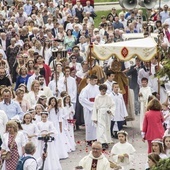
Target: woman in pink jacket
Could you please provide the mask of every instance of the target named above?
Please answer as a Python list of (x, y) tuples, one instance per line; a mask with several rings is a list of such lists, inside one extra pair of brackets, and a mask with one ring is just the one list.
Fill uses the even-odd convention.
[(151, 151), (151, 141), (157, 138), (162, 138), (164, 134), (164, 129), (162, 124), (164, 121), (163, 115), (161, 111), (161, 107), (162, 109), (160, 102), (155, 98), (148, 103), (147, 111), (148, 110), (150, 110), (146, 112), (145, 115), (143, 123), (143, 127), (142, 134), (143, 141), (147, 140), (148, 142), (148, 153), (152, 152)]

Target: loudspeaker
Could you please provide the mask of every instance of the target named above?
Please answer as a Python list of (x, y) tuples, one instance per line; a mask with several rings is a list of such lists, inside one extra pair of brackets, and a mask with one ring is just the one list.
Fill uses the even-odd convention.
[(148, 9), (152, 9), (156, 4), (157, 0), (139, 0), (139, 5)]
[(126, 9), (131, 10), (135, 8), (137, 6), (138, 2), (137, 0), (119, 0), (120, 5), (121, 7)]

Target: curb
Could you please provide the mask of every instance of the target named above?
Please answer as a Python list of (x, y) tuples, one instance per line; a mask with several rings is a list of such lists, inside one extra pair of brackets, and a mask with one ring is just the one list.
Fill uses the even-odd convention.
[(109, 5), (119, 5), (119, 2), (97, 2), (99, 3), (94, 3), (94, 6), (98, 6)]

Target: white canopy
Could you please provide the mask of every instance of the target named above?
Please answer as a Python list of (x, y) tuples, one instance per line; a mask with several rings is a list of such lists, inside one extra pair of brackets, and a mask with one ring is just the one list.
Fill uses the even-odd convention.
[(131, 59), (133, 57), (138, 57), (143, 61), (150, 61), (157, 53), (157, 44), (153, 38), (149, 37), (148, 38), (133, 40), (126, 41), (108, 44), (98, 45), (93, 45), (92, 50), (92, 55), (96, 58), (100, 60), (106, 60), (113, 56), (115, 56), (118, 58), (123, 61), (127, 61)]
[[(144, 34), (142, 33), (125, 33), (121, 35), (123, 36), (122, 37), (124, 41), (138, 39), (143, 39), (144, 38)], [(152, 33), (149, 35), (153, 38), (157, 39), (158, 38), (158, 34), (156, 33)]]

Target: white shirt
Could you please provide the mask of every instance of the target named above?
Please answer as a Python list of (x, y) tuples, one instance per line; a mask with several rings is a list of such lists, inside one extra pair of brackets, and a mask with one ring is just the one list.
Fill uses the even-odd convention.
[(44, 3), (36, 3), (35, 7), (36, 5), (39, 10), (40, 10), (40, 7), (41, 5), (44, 6)]
[[(64, 77), (59, 80), (59, 84), (60, 82), (62, 86), (62, 91), (67, 91), (71, 98), (71, 102), (74, 103), (76, 103), (77, 93), (77, 85), (75, 79), (72, 77), (70, 76), (66, 78)], [(67, 87), (64, 83), (65, 79), (67, 79)]]
[(119, 93), (117, 94), (113, 92), (108, 95), (113, 99), (113, 100), (115, 103), (116, 108), (115, 111), (114, 118), (113, 116), (112, 121), (123, 121), (126, 119), (124, 118), (128, 116), (128, 115), (127, 111), (123, 97), (123, 95)]
[(29, 156), (33, 157), (33, 158), (30, 158), (25, 161), (23, 168), (25, 170), (35, 170), (39, 169), (42, 163), (42, 158), (37, 159), (39, 160), (32, 159), (34, 158), (33, 156), (29, 154), (25, 154), (25, 156)]
[(52, 22), (50, 25), (48, 22), (46, 25), (45, 23), (45, 27), (48, 29), (52, 29), (54, 27)]
[[(39, 74), (40, 75), (35, 75), (35, 72), (33, 75), (28, 78), (27, 86), (27, 90), (30, 91), (31, 91), (31, 86), (33, 81), (37, 78), (39, 78), (37, 77), (41, 75)], [(45, 81), (44, 79), (44, 84), (46, 84)]]
[(82, 70), (82, 68), (81, 64), (76, 62), (74, 65), (71, 61), (69, 64), (70, 69), (71, 67), (75, 67), (76, 69), (76, 71), (78, 71)]
[(6, 51), (6, 40), (2, 40), (1, 38), (2, 49), (5, 51)]
[(112, 85), (117, 82), (113, 81), (111, 82), (107, 80), (103, 83), (107, 85), (107, 94), (110, 94), (112, 91)]
[(8, 122), (8, 118), (6, 114), (3, 110), (0, 110), (0, 136), (2, 139), (2, 136), (5, 131), (6, 127), (6, 123)]
[(56, 80), (53, 80), (49, 82), (48, 86), (52, 92), (54, 96), (58, 97), (59, 97), (61, 92), (62, 92), (62, 85), (60, 83), (59, 84), (57, 80), (58, 95), (56, 96), (57, 92), (56, 94)]
[(3, 55), (3, 59), (7, 59), (7, 57), (3, 49), (0, 49), (0, 53)]

